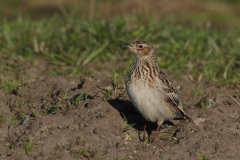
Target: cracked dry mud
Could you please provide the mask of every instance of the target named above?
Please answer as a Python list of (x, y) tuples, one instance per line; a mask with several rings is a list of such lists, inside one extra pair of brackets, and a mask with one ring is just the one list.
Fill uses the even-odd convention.
[[(194, 124), (188, 120), (177, 120), (166, 122), (161, 128), (159, 134), (156, 139), (155, 143), (143, 142), (140, 140), (143, 134), (143, 123), (141, 115), (136, 111), (129, 100), (123, 85), (116, 86), (110, 79), (96, 79), (88, 78), (82, 79), (80, 83), (69, 83), (66, 81), (59, 81), (57, 79), (42, 81), (38, 80), (29, 82), (7, 94), (0, 93), (1, 118), (0, 133), (0, 159), (15, 159), (19, 160), (42, 159), (107, 159), (111, 160), (116, 159), (188, 159), (192, 160), (201, 159), (238, 159), (240, 156), (240, 107), (226, 92), (233, 96), (236, 100), (240, 100), (240, 93), (237, 85), (229, 85), (224, 88), (219, 88), (202, 83), (191, 82), (186, 77), (174, 82), (179, 89), (178, 92), (186, 112), (194, 118), (204, 118), (205, 121), (197, 125)], [(157, 126), (153, 123), (147, 123), (148, 136), (152, 136)], [(23, 144), (27, 144), (31, 138), (32, 150), (27, 154)], [(27, 114), (30, 116), (29, 120), (27, 124), (21, 124)]]

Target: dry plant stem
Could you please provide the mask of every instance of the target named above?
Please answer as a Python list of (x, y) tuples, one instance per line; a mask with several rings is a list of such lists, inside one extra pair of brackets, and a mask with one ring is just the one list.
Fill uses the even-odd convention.
[(240, 103), (227, 92), (226, 93), (238, 104), (236, 105), (240, 105)]
[(92, 21), (94, 17), (95, 11), (95, 0), (91, 0), (90, 3), (90, 7), (89, 20)]

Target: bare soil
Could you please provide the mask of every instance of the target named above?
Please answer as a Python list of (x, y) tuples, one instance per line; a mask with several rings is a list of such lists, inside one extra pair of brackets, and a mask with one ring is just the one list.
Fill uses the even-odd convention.
[[(19, 160), (36, 159), (113, 159), (119, 158), (124, 159), (205, 159), (238, 159), (240, 156), (240, 107), (227, 93), (233, 96), (235, 99), (240, 101), (239, 85), (229, 85), (223, 88), (220, 88), (203, 83), (193, 82), (186, 77), (184, 77), (179, 80), (174, 82), (179, 90), (180, 98), (184, 106), (185, 111), (195, 119), (204, 117), (205, 121), (197, 125), (187, 120), (175, 120), (164, 123), (154, 143), (145, 142), (141, 141), (143, 133), (143, 124), (142, 117), (135, 109), (129, 100), (123, 84), (116, 85), (109, 79), (100, 79), (84, 78), (79, 81), (71, 82), (57, 78), (49, 80), (36, 80), (26, 83), (7, 94), (0, 92), (1, 119), (0, 132), (0, 159), (15, 159)], [(153, 123), (147, 123), (148, 137), (152, 137), (157, 126)], [(32, 149), (26, 154), (26, 147), (23, 145), (28, 143), (31, 138)], [(26, 115), (31, 116), (25, 125), (21, 123)], [(76, 103), (77, 97), (82, 98)]]

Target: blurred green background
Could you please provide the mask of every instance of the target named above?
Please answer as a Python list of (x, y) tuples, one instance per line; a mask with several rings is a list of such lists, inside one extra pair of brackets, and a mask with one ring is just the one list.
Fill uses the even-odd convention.
[(107, 77), (110, 78), (117, 77), (117, 81), (122, 81), (123, 77), (132, 67), (135, 62), (134, 58), (129, 51), (121, 48), (122, 45), (128, 44), (137, 39), (144, 39), (150, 41), (156, 48), (158, 53), (159, 65), (166, 71), (178, 79), (184, 76), (188, 76), (192, 77), (194, 81), (204, 81), (211, 84), (223, 85), (231, 83), (240, 83), (240, 77), (239, 69), (240, 63), (240, 1), (236, 0), (203, 0), (199, 1), (193, 0), (147, 0), (97, 0), (22, 0), (20, 1), (12, 0), (0, 1), (0, 76), (1, 88), (5, 88), (11, 89), (10, 85), (17, 84), (22, 80), (44, 79), (59, 76), (69, 79), (89, 76), (97, 78)]

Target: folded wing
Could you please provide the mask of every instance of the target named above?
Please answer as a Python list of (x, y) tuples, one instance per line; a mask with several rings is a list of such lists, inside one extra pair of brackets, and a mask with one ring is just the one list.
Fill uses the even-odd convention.
[(180, 101), (178, 96), (177, 91), (174, 85), (167, 77), (167, 76), (162, 73), (161, 73), (159, 77), (159, 80), (162, 82), (160, 86), (159, 86), (162, 93), (163, 94), (164, 94), (165, 101), (171, 104), (173, 110), (175, 111), (176, 117), (185, 117), (191, 119), (184, 111), (182, 107), (182, 105)]

